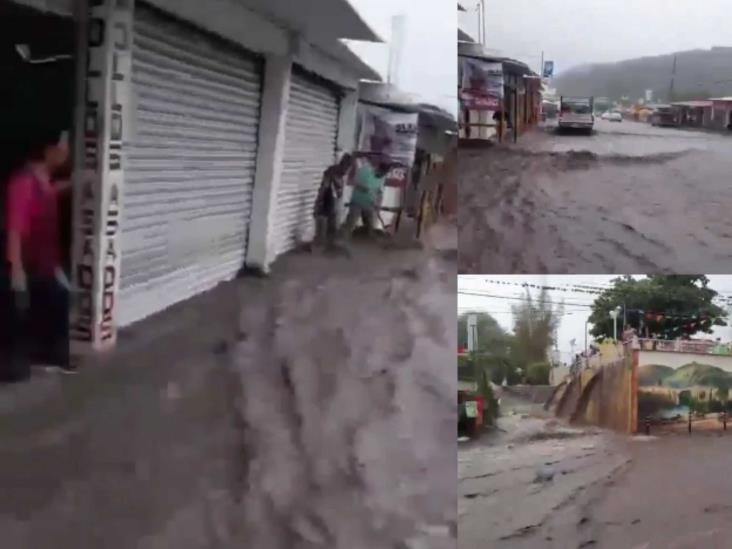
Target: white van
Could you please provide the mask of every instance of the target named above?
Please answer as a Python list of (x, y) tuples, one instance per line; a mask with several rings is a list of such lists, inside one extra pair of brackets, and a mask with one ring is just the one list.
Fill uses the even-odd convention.
[(562, 96), (560, 99), (560, 108), (558, 125), (560, 129), (577, 129), (584, 130), (591, 134), (594, 124), (594, 116), (593, 112), (594, 106), (594, 97), (566, 97)]

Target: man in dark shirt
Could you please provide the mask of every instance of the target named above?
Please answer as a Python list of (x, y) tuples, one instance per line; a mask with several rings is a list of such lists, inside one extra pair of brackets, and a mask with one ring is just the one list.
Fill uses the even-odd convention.
[(316, 222), (316, 242), (326, 247), (332, 247), (338, 231), (338, 200), (342, 197), (344, 182), (353, 166), (353, 157), (346, 152), (339, 163), (331, 166), (325, 170), (314, 206), (314, 215)]

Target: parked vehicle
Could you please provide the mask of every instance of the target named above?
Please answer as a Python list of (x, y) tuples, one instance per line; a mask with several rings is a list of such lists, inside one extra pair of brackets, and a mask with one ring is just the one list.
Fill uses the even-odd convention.
[(651, 114), (649, 118), (652, 126), (659, 126), (674, 127), (678, 125), (674, 111), (671, 107), (657, 107)]
[(621, 122), (623, 121), (623, 117), (621, 113), (617, 111), (613, 111), (613, 112), (608, 113), (608, 117), (607, 120), (614, 122)]
[(594, 101), (594, 97), (566, 97), (562, 96), (560, 99), (560, 108), (558, 125), (560, 129), (576, 129), (583, 130), (589, 133), (593, 130), (595, 117), (593, 113)]

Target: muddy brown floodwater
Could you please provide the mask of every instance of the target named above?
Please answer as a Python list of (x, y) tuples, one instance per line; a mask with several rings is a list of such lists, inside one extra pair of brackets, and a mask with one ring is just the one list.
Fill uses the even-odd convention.
[(732, 490), (732, 477), (728, 473), (732, 436), (722, 431), (702, 433), (628, 437), (589, 428), (570, 428), (524, 409), (513, 415), (509, 406), (499, 424), (503, 431), (459, 450), (459, 548), (464, 549), (664, 549), (729, 548), (732, 537), (732, 506), (729, 495)]
[(244, 526), (247, 542), (256, 548), (447, 549), (456, 544), (455, 428), (456, 424), (454, 367), (456, 290), (454, 251), (426, 256), (422, 253), (374, 254), (354, 258), (350, 272), (310, 278), (303, 273), (283, 283), (274, 295), (252, 301), (242, 312), (242, 340), (230, 353), (234, 374), (241, 391), (238, 407), (242, 433)]
[(660, 129), (633, 122), (616, 123), (601, 122), (593, 136), (558, 135), (548, 127), (526, 136), (518, 146), (460, 150), (459, 164), (460, 215), (459, 220), (459, 270), (463, 273), (520, 273), (695, 272), (701, 264), (709, 273), (726, 273), (732, 271), (732, 200), (730, 140), (725, 136), (672, 129)]

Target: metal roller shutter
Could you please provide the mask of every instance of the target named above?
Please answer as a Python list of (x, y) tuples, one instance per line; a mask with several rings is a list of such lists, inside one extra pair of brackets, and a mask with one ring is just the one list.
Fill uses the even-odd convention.
[(262, 64), (259, 59), (191, 27), (170, 19), (138, 3), (135, 14), (135, 32), (133, 56), (134, 116), (133, 138), (127, 147), (122, 215), (121, 291), (119, 299), (120, 325), (129, 324), (208, 289), (233, 276), (242, 266), (245, 258), (255, 171), (262, 82)]
[(335, 159), (339, 112), (339, 100), (333, 88), (295, 68), (292, 75), (285, 134), (283, 170), (277, 197), (275, 228), (275, 250), (277, 255), (293, 249), (300, 242), (311, 241), (314, 235), (315, 227), (312, 212), (323, 172)]

